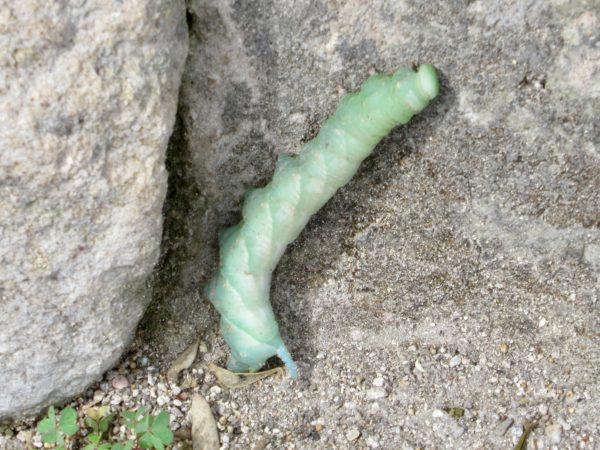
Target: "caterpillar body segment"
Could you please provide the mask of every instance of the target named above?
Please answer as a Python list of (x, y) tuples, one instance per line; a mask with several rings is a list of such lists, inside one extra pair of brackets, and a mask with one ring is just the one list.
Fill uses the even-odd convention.
[(208, 298), (221, 314), (221, 331), (231, 350), (228, 365), (229, 370), (244, 372), (260, 370), (268, 358), (276, 355), (285, 363), (292, 377), (296, 377), (297, 369), (282, 339), (269, 300), (271, 274), (288, 244), (296, 238), (312, 215), (320, 209), (340, 187), (347, 183), (357, 171), (360, 164), (373, 150), (377, 143), (397, 125), (407, 123), (413, 115), (423, 110), (438, 93), (439, 85), (434, 67), (427, 64), (419, 67), (417, 71), (407, 68), (400, 69), (391, 75), (374, 75), (367, 80), (359, 92), (346, 95), (335, 112), (322, 126), (318, 135), (304, 146), (297, 157), (282, 155), (277, 163), (272, 181), (265, 187), (253, 190), (245, 196), (241, 223), (220, 233), (220, 269), (207, 287)]

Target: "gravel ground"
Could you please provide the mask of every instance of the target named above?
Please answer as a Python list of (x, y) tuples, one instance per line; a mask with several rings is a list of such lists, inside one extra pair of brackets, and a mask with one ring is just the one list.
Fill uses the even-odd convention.
[[(153, 364), (152, 352), (139, 336), (116, 368), (105, 373), (101, 380), (65, 406), (71, 406), (78, 411), (80, 427), (84, 427), (83, 420), (87, 408), (107, 405), (110, 413), (134, 410), (145, 405), (153, 415), (162, 410), (169, 412), (171, 419), (171, 428), (176, 434), (176, 441), (172, 448), (186, 448), (190, 425), (189, 411), (191, 404), (191, 394), (200, 392), (210, 400), (214, 400), (223, 390), (214, 384), (215, 378), (204, 370), (201, 363), (185, 371), (178, 383), (167, 381), (165, 373)], [(0, 449), (16, 449), (27, 448), (29, 444), (37, 448), (43, 447), (40, 434), (35, 431), (36, 419), (32, 419), (0, 426)], [(126, 441), (126, 430), (124, 426), (115, 425), (110, 431), (112, 438), (118, 441)]]
[[(398, 347), (392, 349), (388, 346), (365, 352), (355, 335), (341, 342), (337, 351), (318, 353), (314, 365), (300, 364), (301, 376), (296, 382), (286, 377), (273, 377), (242, 389), (228, 390), (220, 388), (215, 377), (206, 367), (209, 362), (223, 362), (225, 348), (219, 345), (210, 353), (202, 343), (195, 362), (181, 373), (177, 383), (167, 381), (166, 372), (155, 365), (151, 347), (139, 336), (118, 366), (104, 375), (103, 379), (68, 404), (78, 410), (81, 426), (87, 407), (107, 405), (111, 412), (129, 411), (145, 404), (154, 414), (163, 409), (170, 413), (172, 429), (176, 437), (173, 449), (190, 449), (190, 411), (192, 394), (200, 393), (209, 401), (218, 427), (222, 449), (337, 448), (514, 448), (528, 424), (535, 424), (528, 441), (531, 449), (598, 448), (598, 436), (585, 412), (590, 404), (598, 404), (584, 383), (568, 388), (565, 382), (571, 375), (569, 367), (561, 368), (562, 379), (547, 375), (550, 369), (560, 363), (560, 355), (545, 352), (530, 343), (503, 341), (486, 352), (503, 361), (499, 368), (475, 348), (464, 342), (452, 347), (430, 343), (408, 332)], [(8, 450), (43, 447), (40, 436), (35, 430), (35, 418), (28, 421), (3, 425), (0, 429), (0, 448)], [(352, 347), (360, 356), (352, 367), (345, 366), (339, 353), (350, 352)], [(124, 439), (126, 431), (124, 426), (114, 426), (111, 432), (114, 439)], [(315, 379), (336, 380), (327, 386), (314, 383)], [(494, 401), (502, 395), (512, 399), (509, 403)], [(540, 320), (538, 327), (552, 326)], [(466, 386), (478, 386), (475, 393)], [(399, 336), (388, 335), (393, 342)], [(457, 317), (459, 323), (469, 318)]]

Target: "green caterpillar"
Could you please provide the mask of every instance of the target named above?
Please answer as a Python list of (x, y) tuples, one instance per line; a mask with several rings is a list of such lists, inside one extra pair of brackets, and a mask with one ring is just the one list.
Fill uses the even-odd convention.
[(318, 135), (304, 146), (297, 157), (282, 155), (277, 162), (273, 179), (267, 186), (250, 191), (246, 194), (240, 223), (220, 233), (220, 269), (207, 288), (207, 296), (221, 315), (221, 331), (231, 350), (228, 366), (231, 371), (246, 372), (259, 370), (269, 358), (276, 355), (284, 362), (293, 378), (297, 377), (297, 369), (281, 337), (269, 299), (271, 276), (287, 245), (297, 237), (312, 215), (322, 207), (338, 189), (350, 180), (363, 160), (372, 152), (377, 143), (397, 125), (407, 123), (413, 115), (423, 110), (438, 93), (439, 83), (434, 67), (426, 64), (416, 70), (401, 68), (392, 75), (374, 75), (366, 81), (359, 92), (344, 97), (334, 115), (323, 124)]

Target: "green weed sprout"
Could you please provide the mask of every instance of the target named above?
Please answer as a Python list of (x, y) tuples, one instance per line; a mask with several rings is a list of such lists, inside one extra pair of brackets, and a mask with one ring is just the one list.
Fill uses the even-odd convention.
[(169, 424), (169, 414), (162, 410), (157, 416), (151, 416), (146, 413), (146, 408), (142, 406), (138, 410), (131, 412), (123, 412), (122, 415), (125, 420), (125, 425), (135, 432), (136, 436), (139, 436), (138, 445), (144, 449), (149, 449), (164, 450), (164, 446), (173, 442), (173, 434), (170, 429)]
[(65, 436), (74, 436), (79, 430), (77, 423), (77, 412), (72, 408), (67, 408), (63, 409), (59, 417), (58, 422), (56, 417), (54, 407), (50, 405), (47, 417), (40, 421), (37, 426), (37, 430), (41, 435), (43, 444), (55, 444), (57, 450), (65, 450)]
[[(169, 422), (169, 414), (163, 410), (154, 416), (150, 415), (144, 406), (134, 411), (124, 411), (120, 415), (125, 425), (135, 436), (124, 442), (109, 442), (106, 434), (115, 418), (115, 414), (108, 414), (108, 406), (103, 406), (98, 408), (88, 408), (84, 422), (89, 432), (85, 438), (85, 445), (78, 445), (74, 447), (86, 450), (132, 450), (140, 448), (150, 450), (164, 450), (166, 445), (173, 443), (173, 434), (170, 429)], [(47, 416), (38, 423), (37, 430), (41, 435), (43, 444), (54, 444), (57, 450), (66, 450), (73, 446), (65, 444), (65, 436), (74, 436), (79, 430), (77, 423), (77, 412), (72, 408), (64, 408), (57, 420), (54, 407), (49, 407)]]

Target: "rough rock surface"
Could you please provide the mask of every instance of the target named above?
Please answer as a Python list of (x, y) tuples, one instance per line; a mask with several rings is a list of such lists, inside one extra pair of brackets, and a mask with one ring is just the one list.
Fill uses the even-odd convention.
[(158, 258), (162, 226), (161, 211), (166, 189), (165, 150), (173, 127), (180, 79), (188, 48), (184, 1), (72, 2), (26, 1), (0, 2), (0, 234), (0, 418), (34, 412), (47, 404), (59, 402), (77, 393), (113, 365), (128, 343), (149, 299), (145, 282)]
[(217, 333), (217, 316), (200, 291), (217, 266), (216, 231), (238, 221), (243, 191), (269, 180), (278, 154), (296, 152), (335, 108), (342, 90), (355, 90), (372, 70), (387, 71), (413, 63), (432, 62), (442, 73), (442, 94), (425, 112), (387, 137), (353, 180), (318, 213), (281, 261), (273, 280), (272, 299), (284, 338), (301, 369), (298, 382), (273, 380), (226, 394), (212, 403), (221, 423), (240, 422), (221, 438), (233, 448), (351, 448), (508, 448), (518, 440), (528, 419), (539, 422), (529, 438), (540, 448), (593, 448), (600, 444), (600, 371), (600, 153), (600, 70), (600, 12), (596, 2), (502, 0), (498, 2), (350, 1), (238, 1), (192, 0), (188, 15), (191, 51), (183, 82), (178, 134), (169, 149), (172, 181), (167, 206), (165, 247), (152, 312), (144, 322), (169, 361), (200, 333), (210, 345), (212, 356), (223, 365), (227, 351)]

